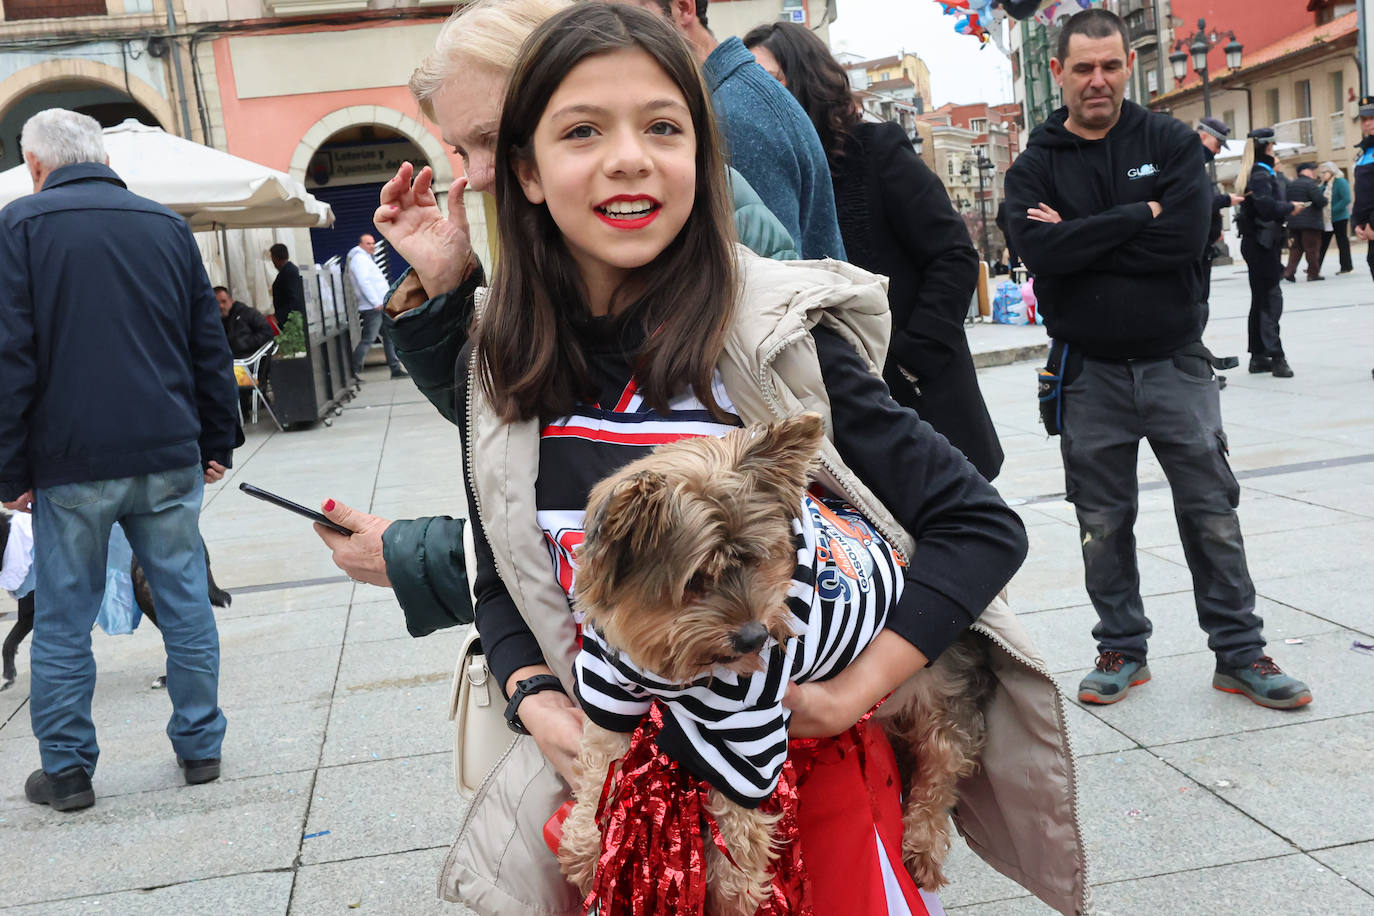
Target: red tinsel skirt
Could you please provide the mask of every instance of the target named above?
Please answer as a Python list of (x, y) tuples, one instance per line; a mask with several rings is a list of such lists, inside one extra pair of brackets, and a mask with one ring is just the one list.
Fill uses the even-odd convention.
[(922, 895), (901, 863), (901, 840), (903, 831), (899, 775), (893, 750), (880, 726), (868, 720), (841, 736), (820, 741), (796, 740), (791, 743), (791, 757), (800, 773), (806, 774), (799, 782), (799, 820), (802, 855), (810, 887), (812, 908), (816, 914), (851, 914), (855, 916), (944, 916), (935, 895)]
[[(760, 809), (782, 814), (775, 833), (784, 846), (774, 872), (773, 896), (759, 911), (773, 916), (824, 916), (841, 913), (857, 916), (944, 916), (937, 897), (920, 891), (903, 868), (901, 858), (902, 819), (899, 777), (894, 753), (882, 729), (866, 719), (836, 738), (792, 740), (779, 787)], [(711, 842), (724, 849), (714, 822), (705, 811), (706, 785), (656, 748), (653, 740), (662, 724), (662, 711), (656, 703), (632, 738), (630, 749), (607, 781), (597, 812), (605, 837), (595, 886), (583, 906), (604, 916), (687, 916), (704, 912), (704, 847)], [(561, 820), (557, 815), (545, 832), (553, 848)]]

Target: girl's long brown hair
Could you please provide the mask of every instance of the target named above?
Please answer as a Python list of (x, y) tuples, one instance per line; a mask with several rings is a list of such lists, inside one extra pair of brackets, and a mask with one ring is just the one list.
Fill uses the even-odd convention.
[(551, 17), (524, 44), (507, 89), (497, 141), (498, 264), (487, 303), (473, 328), (481, 386), (506, 422), (568, 415), (590, 387), (589, 367), (573, 328), (590, 317), (579, 272), (547, 207), (528, 202), (514, 172), (513, 163), (533, 157), (533, 135), (553, 93), (575, 65), (593, 55), (629, 48), (641, 49), (655, 59), (685, 97), (696, 135), (696, 197), (684, 228), (657, 258), (634, 272), (635, 314), (646, 335), (634, 371), (642, 395), (652, 408), (666, 413), (670, 399), (688, 388), (715, 414), (721, 411), (711, 392), (714, 369), (720, 356), (737, 297), (733, 221), (725, 169), (710, 102), (689, 47), (666, 20), (636, 7), (588, 2)]
[(862, 118), (846, 73), (825, 44), (808, 27), (788, 22), (774, 22), (760, 25), (750, 30), (742, 39), (747, 49), (762, 45), (774, 55), (785, 77), (786, 87), (806, 112), (817, 133), (830, 164), (835, 167), (845, 156), (846, 141)]

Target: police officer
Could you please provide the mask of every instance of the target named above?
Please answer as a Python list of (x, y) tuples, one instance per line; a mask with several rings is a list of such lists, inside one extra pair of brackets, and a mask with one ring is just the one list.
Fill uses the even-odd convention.
[[(1351, 211), (1351, 223), (1358, 238), (1374, 243), (1374, 229), (1371, 225), (1371, 220), (1374, 216), (1374, 96), (1364, 96), (1359, 101), (1359, 116), (1362, 138), (1357, 148), (1361, 151), (1354, 165), (1354, 201)], [(1367, 261), (1374, 277), (1374, 244), (1370, 244), (1367, 256)]]
[(1275, 377), (1288, 378), (1294, 374), (1285, 357), (1279, 333), (1279, 322), (1283, 306), (1281, 282), (1283, 276), (1282, 253), (1287, 248), (1283, 220), (1304, 207), (1303, 203), (1287, 201), (1283, 185), (1275, 169), (1275, 136), (1273, 128), (1251, 130), (1236, 183), (1236, 191), (1245, 197), (1240, 209), (1241, 252), (1248, 268), (1251, 297), (1249, 328), (1250, 373), (1272, 372)]

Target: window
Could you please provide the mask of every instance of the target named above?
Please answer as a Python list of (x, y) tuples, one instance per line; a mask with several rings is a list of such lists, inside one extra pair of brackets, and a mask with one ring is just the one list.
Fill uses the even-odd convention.
[(1299, 142), (1305, 146), (1313, 146), (1313, 139), (1311, 97), (1311, 85), (1310, 80), (1299, 80), (1294, 83), (1295, 112), (1298, 122)]
[(105, 0), (2, 0), (6, 20), (19, 20), (49, 18), (67, 18), (81, 16), (105, 15), (107, 11)]
[(1239, 135), (1243, 137), (1238, 130), (1235, 110), (1225, 110), (1222, 114), (1222, 120), (1231, 130), (1233, 136)]
[(1270, 125), (1278, 124), (1281, 120), (1280, 109), (1280, 94), (1277, 88), (1266, 90), (1268, 118)]
[(1345, 106), (1344, 93), (1344, 72), (1340, 70), (1329, 73), (1331, 92), (1331, 112), (1336, 113), (1341, 112)]
[(1152, 95), (1157, 94), (1159, 90), (1159, 79), (1157, 69), (1150, 69), (1146, 71), (1146, 87), (1149, 94)]

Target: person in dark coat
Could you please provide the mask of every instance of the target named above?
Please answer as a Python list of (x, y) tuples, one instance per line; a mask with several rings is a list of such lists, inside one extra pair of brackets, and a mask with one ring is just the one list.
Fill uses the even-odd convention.
[[(1243, 198), (1239, 195), (1221, 192), (1213, 185), (1211, 189), (1210, 223), (1203, 259), (1201, 298), (1205, 309), (1209, 301), (1212, 263), (1216, 255), (1216, 247), (1223, 233), (1223, 211), (1229, 207), (1240, 203)], [(1225, 144), (1230, 132), (1229, 126), (1219, 119), (1208, 117), (1198, 123), (1197, 133), (1204, 150), (1204, 158), (1207, 163), (1212, 163)]]
[(97, 680), (90, 635), (106, 588), (106, 546), (115, 523), (123, 528), (150, 583), (168, 658), (165, 676), (173, 713), (165, 729), (188, 784), (217, 780), (226, 721), (218, 703), (219, 649), (198, 525), (205, 484), (222, 479), (239, 438), (230, 355), (210, 283), (189, 226), (179, 214), (129, 191), (109, 165), (100, 126), (93, 118), (65, 109), (49, 109), (32, 116), (22, 128), (22, 149), (35, 192), (0, 210), (0, 499), (8, 509), (34, 512), (36, 600), (31, 658), (30, 718), (42, 765), (24, 783), (27, 801), (66, 812), (95, 803), (91, 781), (100, 753), (90, 707)]
[(905, 132), (897, 123), (863, 123), (843, 71), (824, 44), (803, 26), (779, 22), (757, 26), (743, 40), (758, 57), (766, 53), (777, 62), (776, 70), (813, 122), (829, 160), (842, 238), (851, 264), (888, 276), (893, 332), (884, 376), (895, 400), (912, 409), (959, 448), (983, 476), (991, 481), (999, 471), (1005, 457), (981, 393), (963, 324), (978, 278), (978, 259), (963, 221), (954, 211), (939, 179), (915, 153)]
[[(1351, 207), (1350, 224), (1358, 238), (1367, 242), (1374, 242), (1374, 96), (1363, 96), (1359, 102), (1359, 115), (1362, 138), (1357, 148), (1361, 151), (1353, 168), (1353, 202)], [(1368, 247), (1367, 260), (1372, 276), (1374, 276), (1374, 243)]]
[(276, 336), (263, 313), (242, 302), (234, 300), (226, 286), (215, 286), (214, 290), (227, 340), (234, 359), (241, 359), (250, 356)]
[(1269, 372), (1280, 378), (1292, 377), (1293, 372), (1285, 357), (1279, 333), (1279, 322), (1283, 306), (1280, 284), (1283, 276), (1284, 220), (1306, 205), (1287, 201), (1274, 167), (1274, 131), (1270, 128), (1260, 128), (1250, 132), (1235, 189), (1246, 198), (1240, 207), (1241, 252), (1248, 268), (1251, 296), (1248, 349), (1251, 355), (1248, 371), (1255, 374)]
[(1296, 271), (1300, 258), (1306, 256), (1308, 281), (1323, 280), (1319, 273), (1321, 241), (1324, 225), (1323, 212), (1328, 202), (1316, 178), (1316, 162), (1302, 162), (1297, 167), (1298, 176), (1287, 184), (1287, 200), (1307, 204), (1289, 218), (1289, 252), (1284, 277), (1288, 282), (1296, 282)]
[(283, 326), (286, 319), (294, 311), (300, 313), (300, 321), (305, 322), (305, 304), (304, 283), (297, 266), (289, 260), (289, 252), (284, 244), (276, 243), (269, 250), (269, 255), (273, 265), (278, 273), (272, 284), (271, 289), (274, 311), (274, 318), (279, 328)]

